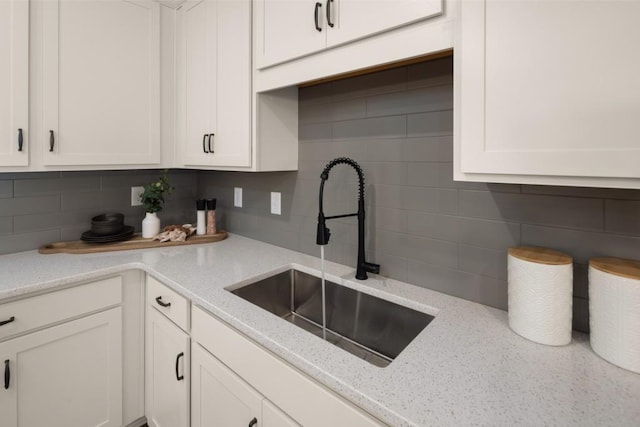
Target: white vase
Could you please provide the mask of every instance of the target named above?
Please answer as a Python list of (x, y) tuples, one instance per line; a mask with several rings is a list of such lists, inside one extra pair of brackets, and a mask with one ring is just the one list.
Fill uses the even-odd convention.
[(142, 238), (152, 238), (160, 233), (160, 220), (155, 212), (153, 213), (147, 212), (145, 217), (142, 222)]

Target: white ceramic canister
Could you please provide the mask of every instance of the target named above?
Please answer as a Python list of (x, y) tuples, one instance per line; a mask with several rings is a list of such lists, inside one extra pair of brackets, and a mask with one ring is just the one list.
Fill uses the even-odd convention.
[(508, 313), (509, 325), (512, 330), (523, 337), (538, 343), (557, 346), (569, 344), (571, 340), (572, 328), (573, 266), (571, 257), (561, 252), (545, 248), (523, 247), (508, 248)]
[(634, 372), (640, 373), (640, 261), (604, 257), (591, 259), (589, 265), (589, 283), (590, 341), (593, 351), (601, 357), (611, 363)]

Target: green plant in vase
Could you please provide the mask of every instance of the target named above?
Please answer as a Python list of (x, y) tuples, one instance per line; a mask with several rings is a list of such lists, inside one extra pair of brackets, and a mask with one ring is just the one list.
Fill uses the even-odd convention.
[(144, 189), (140, 196), (140, 200), (146, 213), (144, 220), (142, 222), (142, 238), (154, 238), (160, 231), (160, 220), (156, 214), (164, 209), (165, 196), (171, 193), (174, 188), (169, 184), (167, 176), (167, 171), (165, 170), (158, 180), (144, 186)]

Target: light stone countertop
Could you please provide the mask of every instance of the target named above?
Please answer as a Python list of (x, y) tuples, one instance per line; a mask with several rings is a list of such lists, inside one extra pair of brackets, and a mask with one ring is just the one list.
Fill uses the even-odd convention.
[(227, 240), (211, 244), (82, 255), (41, 255), (34, 251), (0, 256), (0, 301), (132, 269), (144, 270), (312, 377), (384, 421), (394, 426), (461, 425), (513, 426), (518, 425), (640, 426), (640, 376), (606, 362), (591, 351), (587, 335), (575, 332), (569, 346), (553, 347), (537, 344), (520, 337), (508, 328), (506, 312), (379, 276), (361, 282), (353, 280), (354, 268), (326, 262), (327, 279), (437, 316), (388, 367), (379, 368), (355, 357), (230, 293), (223, 288), (240, 283), (246, 283), (292, 266), (312, 273), (320, 270), (320, 259), (236, 235), (230, 235)]

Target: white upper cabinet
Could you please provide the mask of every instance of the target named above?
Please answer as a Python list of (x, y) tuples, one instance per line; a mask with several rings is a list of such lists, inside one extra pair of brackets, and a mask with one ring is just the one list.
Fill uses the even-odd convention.
[(318, 2), (311, 0), (259, 0), (254, 3), (256, 8), (256, 22), (259, 44), (255, 49), (257, 66), (259, 68), (282, 62), (321, 50), (326, 47), (326, 32), (324, 28), (324, 16), (325, 6), (324, 1)]
[(290, 60), (331, 47), (346, 43), (442, 14), (443, 10), (443, 0), (324, 0), (320, 1), (306, 0), (258, 0), (256, 4), (256, 15), (255, 22), (257, 35), (256, 60), (259, 69)]
[(158, 164), (160, 160), (160, 15), (158, 3), (148, 0), (109, 0), (89, 1), (49, 0), (44, 3), (43, 20), (43, 126), (41, 138), (43, 162), (44, 166), (57, 165), (141, 165)]
[(28, 140), (28, 111), (29, 43), (29, 0), (2, 0), (0, 4), (0, 166), (27, 166), (29, 162), (28, 152), (30, 144)]
[(640, 51), (637, 44), (640, 39), (640, 1), (556, 1), (488, 1), (462, 1), (455, 53), (455, 176), (460, 180), (616, 187), (639, 187), (640, 179)]
[(443, 11), (443, 0), (327, 0), (325, 4), (327, 37), (327, 46), (334, 46), (395, 28), (435, 16), (440, 15)]
[(228, 1), (206, 0), (191, 0), (184, 3), (177, 12), (177, 31), (178, 121), (177, 125), (178, 141), (176, 155), (181, 166), (210, 167), (251, 167), (251, 4), (250, 0)]

